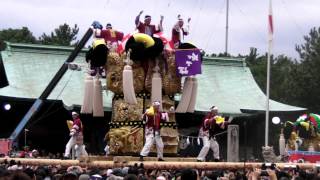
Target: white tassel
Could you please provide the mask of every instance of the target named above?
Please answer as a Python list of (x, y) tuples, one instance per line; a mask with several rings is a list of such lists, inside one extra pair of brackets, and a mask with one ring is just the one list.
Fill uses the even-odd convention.
[(156, 72), (153, 73), (152, 83), (151, 98), (152, 102), (156, 101), (160, 101), (158, 102), (162, 103), (162, 81), (160, 73)]
[(161, 102), (160, 103), (160, 111), (162, 111), (162, 82), (161, 78), (160, 73), (156, 72), (154, 74), (153, 72), (152, 85), (151, 96), (151, 100), (152, 102), (157, 101)]
[(184, 83), (183, 89), (182, 92), (181, 99), (176, 109), (176, 112), (181, 113), (186, 113), (187, 110), (190, 103), (191, 96), (192, 92), (193, 84), (192, 79), (190, 77), (186, 77)]
[(192, 85), (193, 83), (192, 89), (192, 93), (191, 93), (189, 105), (187, 109), (187, 112), (193, 113), (195, 109), (197, 94), (197, 90), (198, 86), (197, 79), (194, 77), (192, 77)]
[(133, 82), (133, 74), (131, 65), (132, 63), (129, 57), (131, 57), (130, 56), (131, 48), (127, 54), (127, 57), (125, 61), (126, 63), (126, 64), (123, 71), (123, 88), (124, 100), (129, 104), (137, 104), (137, 99), (136, 99), (134, 87)]
[(188, 135), (186, 142), (189, 146), (190, 144), (190, 140)]
[(157, 101), (160, 102), (160, 111), (162, 111), (162, 81), (160, 73), (159, 74), (160, 69), (158, 65), (160, 60), (156, 59), (155, 66), (153, 70), (154, 71), (152, 79), (151, 97), (151, 101), (153, 102)]
[(104, 117), (103, 100), (102, 93), (102, 89), (101, 82), (99, 78), (95, 78), (94, 81), (94, 87), (93, 110), (93, 116), (96, 117)]
[(200, 138), (198, 136), (197, 141), (197, 143), (200, 147)]
[(85, 79), (84, 95), (82, 107), (81, 105), (81, 113), (85, 114), (89, 114), (92, 113), (93, 109), (93, 78), (89, 75), (87, 75)]
[(279, 151), (280, 155), (285, 155), (286, 154), (285, 147), (285, 140), (283, 132), (283, 129), (281, 129), (281, 131), (279, 139)]
[(123, 72), (123, 86), (124, 100), (129, 104), (137, 104), (137, 99), (136, 99), (134, 87), (133, 82), (133, 76), (132, 67), (129, 65), (125, 65)]

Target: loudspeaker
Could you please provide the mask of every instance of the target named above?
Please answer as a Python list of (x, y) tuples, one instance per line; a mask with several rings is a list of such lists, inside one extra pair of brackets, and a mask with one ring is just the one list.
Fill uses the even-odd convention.
[(4, 66), (2, 57), (1, 52), (0, 50), (0, 88), (2, 88), (8, 86), (9, 84), (6, 74)]

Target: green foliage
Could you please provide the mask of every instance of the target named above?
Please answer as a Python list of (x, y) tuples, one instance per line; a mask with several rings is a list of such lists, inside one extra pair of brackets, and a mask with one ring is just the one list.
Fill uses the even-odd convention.
[[(301, 88), (299, 88), (299, 84), (297, 83), (297, 79), (299, 75), (299, 66), (298, 62), (284, 55), (280, 55), (276, 58), (271, 57), (270, 64), (270, 72), (271, 70), (270, 77), (270, 98), (280, 102), (286, 103), (292, 105), (301, 106), (305, 105), (300, 101), (298, 97), (300, 93)], [(267, 54), (260, 56), (253, 54), (253, 56), (248, 56), (247, 61), (249, 66), (257, 83), (264, 93), (266, 90), (267, 68)]]
[(298, 72), (299, 73), (298, 82), (298, 86), (303, 90), (300, 93), (300, 97), (304, 102), (310, 109), (310, 110), (318, 112), (320, 109), (320, 103), (319, 105), (320, 97), (319, 95), (320, 91), (320, 52), (320, 28), (312, 28), (307, 36), (303, 36), (305, 41), (304, 44), (296, 46), (296, 49), (300, 56), (300, 64)]
[(297, 62), (286, 56), (282, 55), (280, 55), (272, 60), (271, 66), (272, 66), (271, 70), (270, 87), (271, 88), (270, 92), (270, 96), (274, 99), (284, 103), (288, 103), (288, 104), (301, 106), (301, 104), (300, 103), (296, 101), (296, 87), (295, 80), (297, 75)]
[(39, 39), (40, 43), (50, 45), (57, 45), (66, 46), (75, 45), (71, 43), (75, 40), (76, 40), (76, 35), (78, 34), (79, 30), (78, 25), (77, 27), (76, 23), (72, 29), (68, 24), (64, 23), (65, 24), (61, 25), (52, 32), (51, 33), (50, 35), (43, 33)]
[[(319, 112), (320, 108), (320, 82), (320, 59), (320, 29), (313, 28), (308, 35), (304, 37), (305, 42), (301, 45), (297, 45), (296, 48), (300, 56), (299, 62), (283, 55), (279, 55), (278, 57), (271, 57), (270, 95), (271, 99), (286, 103), (293, 105), (300, 106), (308, 108), (312, 112)], [(248, 56), (246, 56), (246, 62), (250, 68), (253, 75), (260, 88), (265, 92), (266, 91), (267, 59), (267, 55), (257, 55), (257, 49), (251, 48)]]
[(309, 63), (309, 65), (313, 65), (311, 64), (314, 63), (318, 64), (320, 60), (319, 58), (320, 56), (320, 26), (317, 30), (315, 27), (311, 29), (309, 35), (305, 36), (304, 37), (305, 43), (302, 45), (296, 45), (296, 49), (298, 52), (300, 56), (302, 61), (305, 63)]
[(253, 75), (257, 83), (261, 89), (261, 90), (265, 92), (266, 86), (266, 56), (259, 56), (257, 53), (257, 49), (255, 48), (251, 48), (250, 51), (249, 55), (245, 58), (246, 60), (246, 62), (250, 68)]
[(11, 29), (13, 28), (5, 29), (0, 31), (0, 39), (6, 41), (8, 41), (14, 43), (36, 43), (36, 39), (27, 27), (22, 27), (22, 29)]

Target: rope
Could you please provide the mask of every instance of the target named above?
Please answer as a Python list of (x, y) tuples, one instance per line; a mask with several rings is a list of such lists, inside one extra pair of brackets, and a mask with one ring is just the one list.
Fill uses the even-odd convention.
[(257, 29), (256, 26), (257, 25), (254, 25), (250, 19), (250, 16), (247, 16), (244, 12), (240, 7), (238, 3), (237, 4), (236, 0), (234, 0), (234, 3), (236, 7), (237, 7), (239, 11), (244, 17), (248, 19), (247, 23), (248, 22), (250, 26), (250, 27), (254, 29), (256, 33), (257, 31), (258, 33), (257, 32), (259, 39), (263, 41), (264, 42), (266, 42), (267, 41), (265, 37), (267, 36), (264, 35), (265, 33), (262, 35), (262, 33), (260, 32), (262, 32), (261, 28)]
[[(194, 7), (196, 8), (194, 9), (196, 9), (200, 0), (197, 0)], [(193, 16), (195, 12), (196, 11), (192, 11), (191, 16), (192, 18)]]
[[(197, 3), (198, 5), (198, 1), (200, 5), (199, 4), (200, 10), (196, 15), (195, 22), (193, 28), (193, 34), (196, 34), (198, 27), (197, 29), (200, 15), (201, 12), (202, 14), (202, 10), (203, 2), (200, 2), (202, 0), (198, 0)], [(193, 12), (195, 11), (192, 11), (192, 13), (191, 17), (193, 17)], [(192, 39), (193, 41), (193, 38)]]
[(43, 114), (37, 119), (28, 125), (28, 127), (30, 127), (36, 123), (44, 119), (52, 114), (56, 113), (58, 111), (64, 107), (57, 108), (55, 111), (48, 113), (53, 107), (56, 103), (58, 101), (56, 101), (60, 96), (64, 90), (71, 80), (72, 76), (74, 71), (71, 71), (71, 73), (67, 81), (64, 85), (63, 87), (57, 96), (54, 100), (55, 100)]
[[(211, 28), (212, 29), (208, 28), (208, 32), (206, 36), (202, 39), (207, 39), (207, 40), (204, 46), (202, 47), (206, 47), (203, 49), (207, 49), (209, 44), (210, 41), (211, 43), (211, 40), (214, 34), (213, 31), (213, 29), (215, 29), (217, 23), (216, 23), (221, 14), (222, 11), (224, 6), (224, 3), (222, 3), (219, 10), (217, 15), (214, 20), (212, 24), (215, 25)], [(207, 38), (208, 37), (210, 38)]]
[[(193, 138), (195, 138), (196, 139), (201, 137), (198, 136), (191, 136), (179, 135), (179, 137)], [(227, 133), (227, 131), (223, 131), (223, 132), (215, 134), (214, 136), (219, 136), (223, 134)]]
[(107, 0), (106, 3), (106, 7), (108, 7), (110, 0)]
[(302, 31), (303, 28), (302, 27), (298, 25), (297, 21), (293, 17), (291, 13), (289, 13), (288, 8), (288, 6), (287, 6), (285, 1), (283, 0), (281, 0), (281, 1), (284, 6), (284, 8), (287, 13), (287, 14), (289, 17), (289, 19), (291, 15), (292, 18), (291, 18), (295, 25), (299, 31), (302, 37), (304, 36), (303, 29)]

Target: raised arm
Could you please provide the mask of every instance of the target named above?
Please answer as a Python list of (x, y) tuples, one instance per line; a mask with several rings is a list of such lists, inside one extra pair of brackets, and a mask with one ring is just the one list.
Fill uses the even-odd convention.
[(164, 17), (162, 14), (160, 17), (159, 30), (161, 33), (163, 30), (163, 21)]
[(189, 16), (186, 27), (184, 28), (183, 29), (183, 33), (184, 35), (188, 35), (189, 33), (190, 27), (189, 23), (190, 24), (191, 19)]
[(136, 17), (135, 21), (135, 25), (138, 26), (140, 22), (140, 17), (143, 12), (143, 11), (142, 9)]

